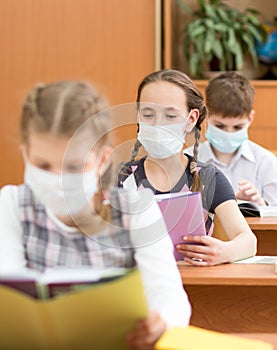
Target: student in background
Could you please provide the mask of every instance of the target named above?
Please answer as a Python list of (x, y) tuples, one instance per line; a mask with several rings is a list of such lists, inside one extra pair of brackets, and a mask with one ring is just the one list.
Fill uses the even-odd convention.
[[(119, 185), (128, 188), (150, 187), (155, 194), (185, 191), (189, 190), (202, 192), (203, 207), (209, 213), (207, 225), (207, 232), (210, 228), (213, 214), (217, 215), (230, 241), (225, 242), (209, 236), (190, 236), (184, 237), (184, 242), (194, 242), (190, 244), (183, 244), (178, 247), (179, 252), (183, 253), (185, 261), (191, 264), (201, 266), (216, 265), (252, 256), (256, 253), (256, 239), (238, 208), (233, 190), (227, 179), (215, 166), (198, 163), (198, 148), (200, 136), (201, 126), (207, 114), (207, 110), (202, 96), (189, 77), (180, 71), (172, 70), (161, 70), (153, 73), (145, 77), (139, 86), (137, 96), (139, 129), (138, 137), (133, 149), (131, 161), (124, 164), (121, 168), (119, 174)], [(183, 151), (186, 134), (194, 131), (195, 139), (193, 156), (185, 155)], [(145, 148), (147, 156), (135, 161), (141, 145)]]
[[(172, 243), (166, 232), (165, 224), (155, 201), (147, 207), (140, 206), (139, 211), (132, 200), (132, 211), (128, 212), (129, 196), (111, 186), (111, 150), (108, 137), (109, 130), (108, 115), (105, 111), (100, 112), (106, 106), (102, 98), (87, 82), (61, 81), (35, 87), (29, 94), (23, 106), (21, 120), (21, 132), (23, 143), (21, 148), (25, 163), (25, 183), (18, 186), (9, 185), (2, 188), (0, 199), (0, 271), (5, 272), (26, 267), (40, 271), (57, 266), (78, 267), (85, 265), (97, 269), (108, 267), (132, 267), (137, 265), (141, 273), (150, 312), (147, 318), (139, 321), (127, 336), (128, 344), (135, 349), (154, 349), (154, 344), (169, 326), (187, 326), (190, 316), (190, 306), (174, 259)], [(121, 206), (124, 206), (125, 219), (128, 214), (129, 229), (124, 228)], [(140, 197), (149, 196), (150, 191), (143, 190)]]
[(223, 172), (230, 182), (235, 192), (237, 199), (250, 201), (260, 205), (277, 205), (277, 159), (274, 154), (257, 144), (248, 139), (248, 129), (254, 118), (255, 111), (253, 110), (254, 94), (254, 88), (245, 77), (235, 72), (227, 72), (221, 74), (209, 81), (206, 91), (206, 103), (209, 111), (208, 128), (206, 134), (207, 141), (199, 145), (199, 154), (198, 159), (203, 162), (207, 162), (215, 165)]

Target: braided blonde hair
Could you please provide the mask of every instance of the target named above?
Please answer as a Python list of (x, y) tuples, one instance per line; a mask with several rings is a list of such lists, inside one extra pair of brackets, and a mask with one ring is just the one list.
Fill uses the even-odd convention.
[[(40, 133), (48, 133), (55, 136), (63, 136), (72, 137), (78, 128), (85, 122), (95, 140), (97, 140), (97, 148), (108, 143), (109, 119), (108, 113), (102, 113), (100, 118), (93, 117), (107, 107), (107, 102), (95, 89), (92, 85), (84, 81), (60, 81), (47, 84), (39, 84), (32, 89), (28, 95), (22, 108), (20, 129), (22, 139), (24, 144), (28, 145), (29, 139), (30, 131), (34, 131)], [(99, 180), (98, 192), (95, 196), (96, 210), (99, 215), (107, 221), (109, 218), (109, 210), (104, 207), (102, 203), (103, 193), (103, 182), (107, 186), (110, 181), (106, 177), (112, 176), (110, 171), (105, 174)]]

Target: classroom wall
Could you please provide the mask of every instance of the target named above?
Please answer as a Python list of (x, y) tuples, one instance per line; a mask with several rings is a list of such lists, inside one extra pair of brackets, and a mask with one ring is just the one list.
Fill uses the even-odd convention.
[[(23, 166), (19, 149), (20, 139), (18, 129), (20, 109), (27, 92), (36, 82), (49, 82), (53, 80), (68, 79), (85, 79), (94, 83), (102, 93), (106, 95), (112, 105), (135, 101), (136, 87), (141, 79), (155, 68), (155, 0), (17, 0), (0, 0), (0, 101), (1, 111), (0, 120), (1, 124), (0, 133), (0, 186), (9, 183), (17, 183), (22, 182)], [(119, 141), (132, 138), (136, 135), (133, 126), (118, 132)]]

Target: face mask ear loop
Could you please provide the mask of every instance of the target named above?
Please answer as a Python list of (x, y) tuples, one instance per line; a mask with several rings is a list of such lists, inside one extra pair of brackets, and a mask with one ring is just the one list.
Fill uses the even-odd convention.
[[(184, 135), (189, 131), (186, 131), (186, 127), (187, 129), (189, 119), (193, 110), (194, 109), (190, 109), (190, 110), (187, 116), (186, 120), (186, 124), (183, 131)], [(189, 132), (191, 132), (190, 130)]]
[(137, 136), (139, 132), (139, 128), (140, 116), (139, 106), (137, 106)]

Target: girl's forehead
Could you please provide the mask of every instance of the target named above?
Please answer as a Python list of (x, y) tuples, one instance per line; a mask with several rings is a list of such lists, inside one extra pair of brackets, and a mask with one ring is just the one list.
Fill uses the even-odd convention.
[(169, 106), (186, 107), (186, 98), (184, 90), (180, 87), (170, 82), (164, 81), (160, 81), (158, 82), (153, 82), (148, 84), (142, 89), (140, 99), (140, 103), (152, 103), (163, 106)]
[(50, 133), (43, 133), (32, 131), (29, 134), (28, 138), (28, 142), (30, 150), (34, 151), (36, 150), (40, 151), (44, 149), (48, 152), (53, 149), (65, 149), (70, 140), (70, 137), (53, 135)]
[(68, 136), (58, 135), (53, 135), (49, 133), (41, 133), (31, 132), (29, 136), (28, 150), (29, 154), (43, 158), (52, 157), (60, 158), (75, 159), (77, 158), (86, 160), (87, 155), (95, 150), (95, 142), (90, 138), (85, 135), (76, 135), (72, 137)]

